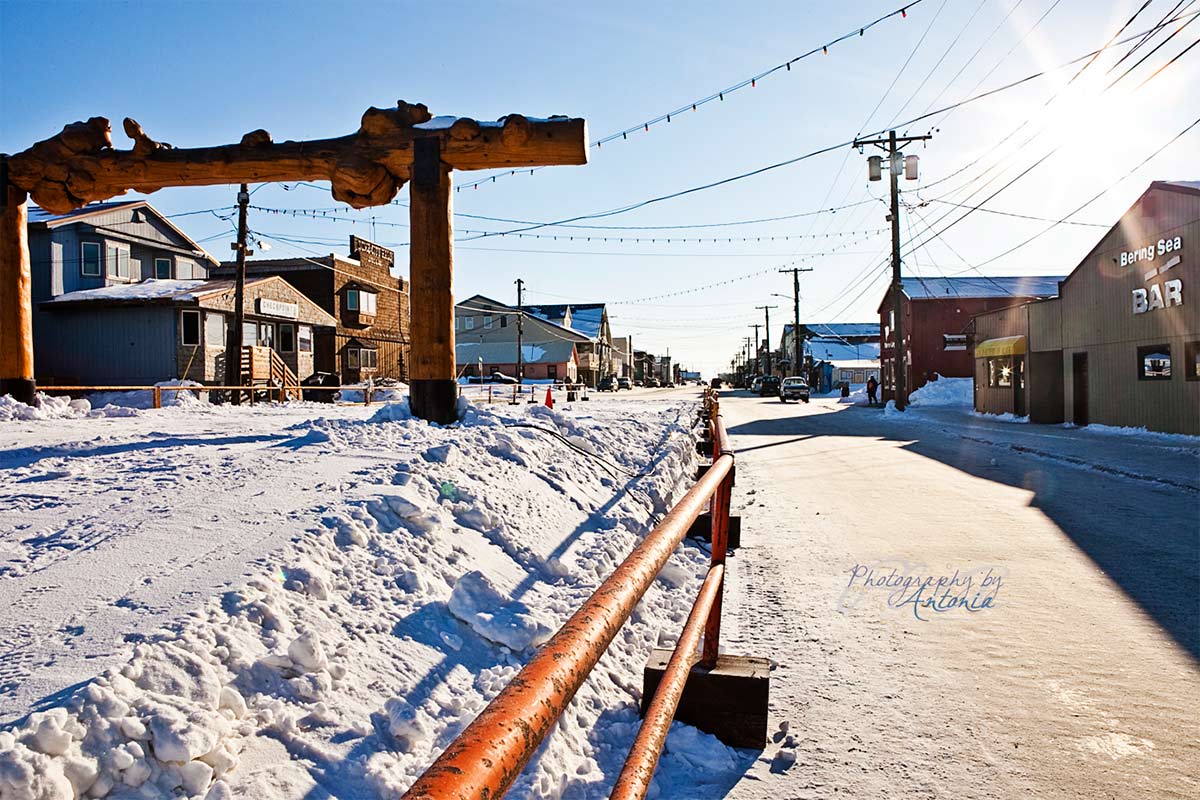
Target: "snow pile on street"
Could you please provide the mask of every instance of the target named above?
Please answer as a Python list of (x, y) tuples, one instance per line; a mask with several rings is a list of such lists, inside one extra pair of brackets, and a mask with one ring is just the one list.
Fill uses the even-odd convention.
[(860, 385), (856, 384), (851, 386), (850, 394), (842, 398), (840, 389), (828, 396), (837, 396), (837, 402), (841, 404), (863, 404), (868, 401), (865, 383)]
[[(92, 393), (88, 398), (93, 406), (110, 406), (146, 410), (154, 407), (153, 389), (101, 392)], [(209, 404), (202, 399), (203, 393), (184, 390), (167, 390), (160, 392), (161, 407), (175, 406), (192, 407)], [(156, 387), (180, 387), (203, 386), (197, 381), (172, 379), (155, 383)]]
[(137, 413), (126, 408), (105, 404), (99, 408), (93, 408), (93, 403), (86, 399), (74, 399), (64, 396), (54, 396), (37, 393), (37, 406), (28, 406), (7, 395), (0, 396), (0, 422), (25, 421), (37, 421), (62, 419), (114, 417), (130, 416)]
[[(950, 407), (968, 409), (973, 408), (974, 402), (973, 378), (949, 378), (941, 377), (936, 380), (931, 380), (919, 389), (909, 394), (908, 409), (939, 408)], [(894, 401), (888, 401), (885, 407), (885, 416), (899, 415), (895, 408)]]
[[(279, 451), (323, 459), (345, 454), (362, 467), (306, 513), (309, 531), (251, 566), (246, 582), (179, 618), (172, 630), (133, 645), (127, 660), (0, 734), (0, 795), (6, 800), (156, 796), (286, 798), (316, 796), (395, 796), (404, 790), (598, 585), (680, 496), (696, 463), (690, 403), (596, 403), (465, 409), (459, 427), (434, 426), (412, 418), (405, 403), (384, 405), (367, 419), (339, 417), (332, 410), (287, 428)], [(606, 795), (637, 728), (641, 670), (650, 649), (678, 635), (708, 561), (700, 550), (683, 546), (633, 614), (511, 794), (546, 799)], [(727, 780), (736, 765), (732, 752), (713, 738), (676, 724), (651, 793), (681, 796), (679, 789)], [(231, 420), (270, 419), (271, 409), (230, 411)]]
[(357, 384), (348, 385), (357, 388), (347, 388), (339, 391), (337, 399), (343, 402), (361, 403), (365, 401), (366, 389), (371, 386), (371, 402), (405, 401), (409, 388), (407, 384), (396, 382), (385, 385), (369, 384), (365, 381)]

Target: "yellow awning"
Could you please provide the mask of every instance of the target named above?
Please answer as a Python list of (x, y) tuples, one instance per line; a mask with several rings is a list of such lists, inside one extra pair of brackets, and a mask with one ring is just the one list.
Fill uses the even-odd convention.
[(1026, 352), (1025, 336), (1010, 336), (992, 339), (982, 342), (975, 347), (975, 358), (981, 358), (1003, 356), (1020, 355)]

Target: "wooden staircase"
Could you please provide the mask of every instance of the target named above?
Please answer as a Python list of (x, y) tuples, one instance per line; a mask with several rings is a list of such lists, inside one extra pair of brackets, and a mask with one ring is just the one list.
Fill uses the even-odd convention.
[(298, 378), (275, 350), (269, 347), (248, 345), (242, 348), (241, 367), (239, 384), (248, 388), (249, 400), (253, 404), (255, 394), (266, 393), (267, 399), (283, 402), (289, 399), (302, 399), (301, 385)]

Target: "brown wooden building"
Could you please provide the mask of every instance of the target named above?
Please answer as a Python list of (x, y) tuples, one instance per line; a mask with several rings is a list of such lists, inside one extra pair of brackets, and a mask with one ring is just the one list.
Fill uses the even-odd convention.
[(1060, 297), (978, 317), (975, 323), (976, 409), (984, 412), (1028, 414), (1032, 422), (1094, 423), (1200, 435), (1200, 304), (1188, 295), (1200, 282), (1200, 260), (1194, 253), (1200, 242), (1200, 182), (1154, 182), (1062, 283)]
[[(393, 274), (395, 252), (356, 236), (350, 236), (350, 257), (333, 254), (313, 258), (253, 259), (247, 261), (247, 276), (278, 275), (335, 318), (337, 327), (318, 331), (314, 347), (314, 366), (317, 371), (338, 374), (344, 383), (383, 378), (408, 379), (410, 310), (408, 280)], [(213, 275), (232, 278), (235, 268), (234, 262), (225, 262)]]
[[(943, 377), (972, 377), (974, 370), (972, 355), (968, 350), (967, 327), (973, 317), (986, 312), (1056, 295), (1061, 277), (1021, 276), (1003, 277), (903, 278), (902, 329), (907, 356), (907, 389), (910, 394), (923, 386), (934, 372)], [(883, 401), (895, 398), (895, 344), (892, 293), (890, 287), (878, 307), (880, 319), (880, 379)]]

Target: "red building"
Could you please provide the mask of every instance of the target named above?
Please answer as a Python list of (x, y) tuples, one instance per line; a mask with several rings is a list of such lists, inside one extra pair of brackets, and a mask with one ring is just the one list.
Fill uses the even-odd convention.
[[(922, 387), (934, 373), (944, 377), (973, 377), (974, 365), (968, 346), (966, 329), (974, 315), (1039, 299), (1057, 296), (1060, 276), (1020, 276), (1007, 277), (905, 278), (902, 285), (902, 331), (907, 352), (907, 388), (910, 393)], [(895, 345), (892, 288), (888, 289), (879, 306), (880, 326), (882, 400), (895, 398)]]

